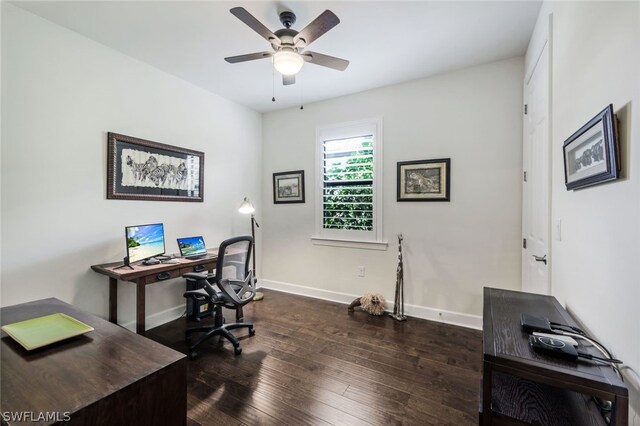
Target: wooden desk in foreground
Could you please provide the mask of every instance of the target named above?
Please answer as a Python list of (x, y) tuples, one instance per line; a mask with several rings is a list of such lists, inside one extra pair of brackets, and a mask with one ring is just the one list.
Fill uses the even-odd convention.
[(121, 262), (90, 266), (94, 271), (109, 277), (109, 321), (117, 325), (117, 280), (128, 281), (136, 283), (136, 332), (143, 336), (145, 332), (146, 302), (145, 291), (147, 285), (173, 278), (178, 278), (186, 273), (195, 272), (213, 271), (216, 266), (217, 254), (208, 254), (205, 258), (190, 260), (182, 258), (175, 259), (176, 263), (163, 263), (156, 265), (147, 266), (139, 264), (132, 265), (131, 269), (127, 267), (123, 267)]
[[(55, 313), (64, 313), (93, 327), (94, 331), (29, 352), (3, 332), (0, 345), (0, 408), (3, 424), (53, 424), (59, 422), (72, 425), (173, 425), (186, 425), (186, 383), (187, 365), (186, 357), (180, 353), (78, 309), (57, 299), (52, 298), (1, 308), (0, 317), (3, 325)], [(21, 422), (6, 418), (5, 414), (12, 416), (26, 415), (43, 421)]]

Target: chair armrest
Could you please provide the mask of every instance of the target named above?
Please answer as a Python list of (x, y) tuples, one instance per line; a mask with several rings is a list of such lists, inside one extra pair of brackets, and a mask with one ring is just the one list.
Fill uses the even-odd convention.
[[(244, 281), (223, 279), (217, 282), (218, 286), (226, 296), (230, 298), (235, 305), (239, 306), (243, 306), (252, 301), (255, 295), (256, 289), (252, 286), (253, 282), (253, 277), (250, 273)], [(239, 286), (237, 290), (232, 287), (232, 285)], [(243, 297), (246, 293), (250, 296), (246, 298)]]
[(203, 273), (195, 272), (190, 272), (185, 274), (181, 277), (188, 279), (201, 280), (207, 280), (209, 277), (208, 273), (204, 272)]
[(194, 290), (185, 291), (182, 295), (186, 298), (192, 298), (200, 301), (204, 300), (209, 297), (209, 294), (203, 289), (198, 289)]

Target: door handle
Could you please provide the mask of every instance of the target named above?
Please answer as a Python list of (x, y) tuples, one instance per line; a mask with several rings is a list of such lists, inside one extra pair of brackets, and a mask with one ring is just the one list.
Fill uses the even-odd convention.
[(544, 256), (540, 257), (541, 256), (532, 255), (533, 258), (534, 256), (535, 261), (539, 262), (543, 262), (546, 266), (547, 263), (546, 254)]

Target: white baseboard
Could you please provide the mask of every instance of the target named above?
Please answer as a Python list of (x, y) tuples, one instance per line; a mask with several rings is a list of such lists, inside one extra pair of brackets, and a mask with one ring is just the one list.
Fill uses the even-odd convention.
[[(145, 329), (147, 330), (156, 327), (174, 320), (182, 316), (185, 312), (186, 308), (186, 304), (181, 304), (181, 305), (170, 308), (163, 311), (152, 314), (146, 316), (145, 323)], [(135, 320), (134, 320), (123, 323), (120, 323), (119, 325), (130, 330), (131, 331), (136, 332), (136, 324)]]
[[(430, 320), (443, 323), (481, 330), (482, 328), (482, 318), (481, 316), (444, 310), (409, 304), (405, 304), (405, 315), (412, 317)], [(289, 283), (260, 279), (260, 287), (284, 292), (299, 295), (331, 301), (345, 304), (349, 304), (362, 295), (356, 295), (303, 286)], [(394, 302), (387, 301), (385, 308), (386, 311), (393, 312)]]
[[(409, 316), (453, 325), (480, 330), (482, 330), (482, 316), (450, 311), (415, 305), (405, 304), (405, 314)], [(393, 303), (391, 303), (391, 313), (393, 310)]]
[[(430, 320), (438, 322), (480, 330), (482, 329), (482, 317), (480, 316), (421, 306), (417, 305), (405, 304), (405, 315), (412, 317)], [(344, 304), (349, 304), (361, 295), (350, 294), (315, 288), (277, 281), (260, 279), (258, 285), (260, 287), (308, 297), (331, 301)], [(150, 329), (174, 320), (183, 315), (186, 309), (184, 304), (146, 316), (146, 329)], [(119, 324), (135, 333), (136, 327), (135, 320)], [(394, 302), (386, 301), (385, 311), (393, 312)]]

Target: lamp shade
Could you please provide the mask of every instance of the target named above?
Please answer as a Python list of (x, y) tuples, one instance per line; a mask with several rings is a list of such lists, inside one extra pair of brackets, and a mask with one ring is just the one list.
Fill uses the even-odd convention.
[(238, 210), (240, 213), (245, 214), (251, 214), (255, 212), (255, 209), (247, 197), (244, 197), (244, 199)]
[(273, 63), (276, 70), (280, 73), (287, 76), (294, 75), (300, 71), (304, 63), (304, 60), (300, 54), (292, 48), (288, 47), (282, 47), (273, 57)]

